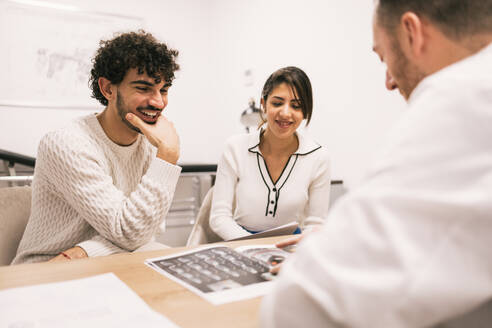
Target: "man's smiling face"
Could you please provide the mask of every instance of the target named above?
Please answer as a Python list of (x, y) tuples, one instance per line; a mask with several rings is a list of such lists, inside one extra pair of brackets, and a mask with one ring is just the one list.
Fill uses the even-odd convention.
[(171, 83), (166, 83), (164, 79), (158, 80), (148, 76), (146, 73), (138, 74), (138, 69), (130, 69), (126, 74), (123, 80), (117, 87), (117, 94), (116, 105), (118, 114), (124, 123), (131, 129), (138, 132), (141, 132), (125, 119), (126, 113), (133, 113), (143, 121), (148, 124), (155, 124), (162, 111), (167, 106), (168, 100), (168, 89)]

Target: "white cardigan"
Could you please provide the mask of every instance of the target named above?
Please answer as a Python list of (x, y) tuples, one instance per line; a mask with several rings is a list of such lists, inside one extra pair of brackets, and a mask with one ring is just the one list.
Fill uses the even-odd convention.
[(327, 154), (323, 148), (304, 134), (296, 131), (299, 141), (298, 150), (291, 156), (277, 182), (272, 182), (264, 160), (259, 149), (260, 130), (253, 133), (234, 136), (227, 141), (225, 150), (219, 163), (214, 190), (210, 221), (211, 228), (220, 236), (226, 240), (249, 235), (245, 229), (252, 231), (261, 231), (295, 221), (302, 225), (319, 224), (327, 215), (329, 204), (330, 182), (330, 167)]
[[(287, 259), (271, 293), (264, 298), (262, 309), (262, 327), (363, 327), (394, 328), (429, 327), (471, 310), (492, 298), (492, 44), (479, 53), (444, 69), (424, 79), (412, 93), (405, 116), (392, 130), (385, 148), (364, 182), (346, 195), (332, 209), (323, 229), (308, 236), (301, 242), (295, 254)], [(461, 327), (490, 327), (490, 321), (479, 325), (462, 325)]]

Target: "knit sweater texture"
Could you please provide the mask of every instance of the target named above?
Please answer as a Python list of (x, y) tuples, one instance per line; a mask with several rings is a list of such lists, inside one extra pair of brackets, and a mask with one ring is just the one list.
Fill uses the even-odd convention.
[(156, 150), (143, 135), (139, 135), (136, 141), (130, 146), (120, 146), (111, 141), (105, 133), (95, 115), (88, 115), (75, 121), (65, 128), (49, 133), (43, 137), (39, 145), (32, 190), (31, 215), (16, 255), (12, 264), (47, 261), (65, 250), (75, 246), (80, 246), (86, 251), (89, 257), (107, 255), (127, 251), (132, 251), (150, 241), (163, 221), (170, 207), (181, 168), (166, 162), (156, 157)]

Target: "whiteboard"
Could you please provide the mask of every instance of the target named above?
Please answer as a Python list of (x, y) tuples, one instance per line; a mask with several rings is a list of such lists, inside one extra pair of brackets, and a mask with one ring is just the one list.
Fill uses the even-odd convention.
[(109, 14), (83, 11), (73, 7), (54, 4), (47, 8), (48, 2), (20, 0), (1, 0), (0, 5), (0, 41), (3, 47), (0, 56), (0, 106), (42, 107), (47, 108), (79, 109), (100, 107), (99, 103), (91, 97), (91, 92), (88, 84), (92, 58), (99, 45), (99, 40), (112, 38), (115, 32), (123, 32), (142, 28), (143, 20), (136, 17), (118, 16)]

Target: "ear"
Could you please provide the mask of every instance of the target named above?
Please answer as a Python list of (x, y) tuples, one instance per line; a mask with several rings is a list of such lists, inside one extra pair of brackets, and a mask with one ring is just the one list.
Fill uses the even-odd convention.
[(266, 106), (263, 98), (261, 98), (260, 102), (261, 106), (260, 106), (263, 111), (266, 111)]
[(103, 95), (108, 101), (109, 102), (115, 98), (116, 94), (116, 92), (114, 86), (108, 79), (104, 77), (100, 77), (98, 80), (99, 89)]
[(418, 57), (422, 54), (425, 44), (425, 35), (424, 31), (425, 27), (421, 19), (415, 13), (411, 12), (407, 12), (402, 15), (401, 20), (402, 42), (405, 43), (409, 50), (413, 56)]

